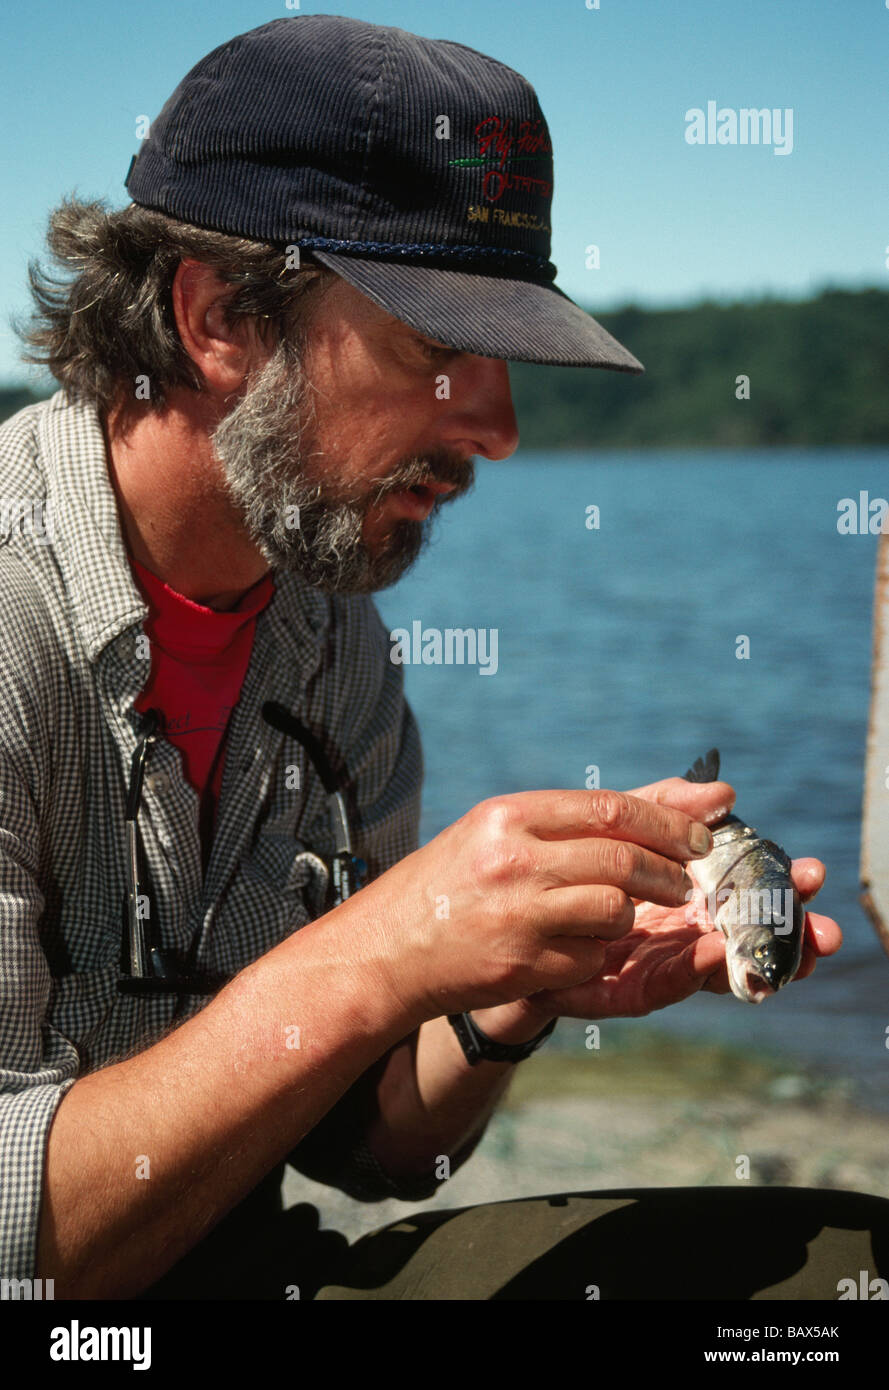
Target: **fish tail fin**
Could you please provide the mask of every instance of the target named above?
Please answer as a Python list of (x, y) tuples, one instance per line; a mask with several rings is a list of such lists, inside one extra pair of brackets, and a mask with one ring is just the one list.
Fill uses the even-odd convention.
[(684, 775), (685, 779), (692, 782), (703, 783), (716, 781), (719, 775), (720, 761), (719, 752), (715, 747), (705, 754), (703, 758), (699, 757)]

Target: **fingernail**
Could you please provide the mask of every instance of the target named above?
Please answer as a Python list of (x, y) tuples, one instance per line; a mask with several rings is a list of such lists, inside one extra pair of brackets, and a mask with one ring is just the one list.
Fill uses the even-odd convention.
[(697, 855), (704, 855), (710, 852), (713, 842), (711, 831), (701, 822), (692, 822), (689, 828), (688, 841), (691, 851)]

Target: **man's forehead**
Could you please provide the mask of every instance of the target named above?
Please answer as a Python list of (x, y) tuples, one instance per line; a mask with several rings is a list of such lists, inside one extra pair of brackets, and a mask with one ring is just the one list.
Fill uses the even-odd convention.
[(372, 299), (332, 272), (335, 278), (324, 298), (324, 303), (332, 315), (339, 316), (354, 325), (382, 335), (402, 337), (406, 340), (419, 340), (430, 345), (448, 350), (447, 345), (425, 335), (402, 320), (395, 318)]

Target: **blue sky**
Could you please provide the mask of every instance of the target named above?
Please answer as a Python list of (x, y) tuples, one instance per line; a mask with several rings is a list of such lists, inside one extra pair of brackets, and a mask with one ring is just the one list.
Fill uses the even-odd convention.
[[(458, 0), (394, 0), (384, 5), (302, 0), (299, 13), (337, 13), (458, 41), (491, 54), (523, 72), (535, 85), (554, 138), (556, 180), (553, 251), (561, 288), (595, 312), (630, 301), (654, 305), (775, 293), (798, 297), (830, 284), (850, 287), (889, 284), (889, 120), (889, 9), (883, 0), (600, 0), (599, 10), (586, 9), (586, 0)], [(185, 7), (180, 0), (80, 0), (69, 6), (34, 0), (0, 19), (0, 107), (3, 135), (0, 242), (0, 382), (29, 379), (7, 320), (28, 306), (24, 275), (28, 258), (40, 252), (47, 214), (66, 192), (126, 203), (123, 179), (137, 145), (136, 119), (154, 114), (196, 59), (235, 34), (294, 13), (283, 0), (269, 3), (229, 0)], [(688, 145), (685, 112), (711, 100), (723, 107), (793, 108), (793, 150), (784, 157), (768, 146)], [(587, 269), (585, 251), (592, 242), (600, 247), (600, 269)]]

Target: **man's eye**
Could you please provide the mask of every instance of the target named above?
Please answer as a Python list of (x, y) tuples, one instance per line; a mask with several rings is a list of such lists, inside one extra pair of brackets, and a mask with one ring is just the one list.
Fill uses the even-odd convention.
[(431, 361), (442, 361), (455, 355), (456, 350), (444, 346), (440, 346), (423, 340), (419, 340), (419, 345), (424, 356)]

